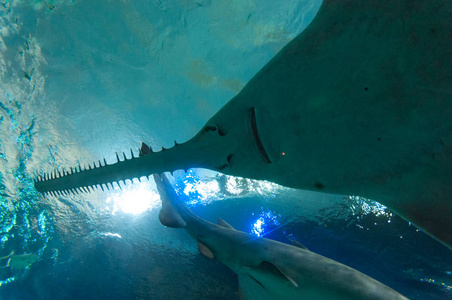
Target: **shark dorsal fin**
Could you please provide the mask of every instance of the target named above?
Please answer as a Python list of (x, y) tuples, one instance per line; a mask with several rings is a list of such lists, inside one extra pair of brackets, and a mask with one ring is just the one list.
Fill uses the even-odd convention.
[(277, 266), (270, 262), (266, 261), (262, 261), (258, 267), (259, 270), (264, 272), (271, 273), (276, 276), (278, 276), (286, 279), (291, 283), (292, 283), (294, 287), (298, 288), (300, 286), (293, 279), (282, 272)]
[(201, 253), (202, 254), (208, 258), (212, 259), (216, 258), (215, 257), (211, 250), (205, 245), (199, 241), (198, 242), (198, 249)]
[(218, 218), (218, 225), (226, 228), (235, 229), (232, 226), (222, 219), (220, 218)]
[(299, 242), (295, 240), (292, 241), (293, 245), (294, 246), (295, 246), (302, 249), (309, 250), (308, 248)]

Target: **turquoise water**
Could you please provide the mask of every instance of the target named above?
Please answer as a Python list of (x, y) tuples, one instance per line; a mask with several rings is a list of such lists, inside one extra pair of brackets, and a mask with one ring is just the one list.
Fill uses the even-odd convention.
[[(44, 197), (34, 190), (32, 179), (35, 173), (87, 163), (105, 157), (109, 163), (114, 161), (116, 152), (139, 147), (144, 140), (157, 148), (172, 146), (174, 139), (180, 142), (187, 140), (259, 70), (283, 46), (309, 24), (320, 4), (314, 1), (284, 1), (284, 5), (271, 1), (139, 1), (1, 1), (0, 13), (0, 257), (7, 257), (13, 250), (18, 262), (20, 254), (34, 254), (38, 257), (15, 267), (6, 267), (8, 258), (0, 259), (0, 299), (118, 299), (213, 298), (238, 299), (238, 283), (234, 274), (218, 262), (209, 260), (199, 254), (195, 242), (182, 230), (165, 228), (158, 221), (159, 202), (153, 182), (129, 184), (121, 190), (66, 197)], [(214, 222), (218, 216), (240, 230), (286, 242), (297, 240), (316, 252), (358, 269), (413, 299), (444, 299), (452, 296), (452, 256), (450, 251), (376, 202), (356, 197), (330, 196), (288, 189), (267, 183), (235, 178), (201, 170), (195, 170), (189, 174), (175, 173), (177, 185), (197, 215)]]

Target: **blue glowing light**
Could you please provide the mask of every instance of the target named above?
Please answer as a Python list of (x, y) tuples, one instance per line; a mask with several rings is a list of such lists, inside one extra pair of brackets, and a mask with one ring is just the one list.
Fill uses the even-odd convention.
[(256, 220), (256, 221), (253, 225), (251, 232), (259, 237), (263, 234), (264, 230), (263, 225), (265, 225), (265, 219), (262, 217)]
[(251, 234), (253, 234), (259, 237), (265, 236), (267, 234), (278, 228), (282, 227), (281, 223), (278, 221), (278, 217), (282, 217), (278, 214), (278, 215), (273, 214), (271, 211), (266, 211), (265, 212), (263, 208), (261, 208), (262, 212), (258, 215), (259, 217), (253, 224), (251, 230)]
[(220, 189), (218, 181), (214, 178), (206, 177), (201, 178), (195, 171), (189, 170), (183, 177), (179, 177), (176, 181), (175, 187), (177, 194), (185, 198), (189, 198), (186, 201), (188, 205), (199, 204), (197, 203), (206, 204), (223, 198), (225, 198), (221, 196)]

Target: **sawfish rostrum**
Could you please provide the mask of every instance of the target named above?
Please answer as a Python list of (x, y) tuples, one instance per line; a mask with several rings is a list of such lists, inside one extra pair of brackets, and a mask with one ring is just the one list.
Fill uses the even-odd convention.
[(326, 0), (322, 5), (317, 15), (307, 29), (287, 45), (229, 102), (190, 140), (167, 150), (109, 165), (100, 163), (87, 170), (71, 170), (70, 174), (51, 174), (38, 177), (35, 187), (40, 192), (68, 191), (180, 169), (206, 168), (237, 176), (271, 181), (289, 187), (340, 194), (354, 194), (377, 200), (418, 226), (448, 246), (452, 244), (452, 1), (399, 0), (372, 1), (348, 0), (342, 1)]
[(299, 243), (290, 245), (265, 238), (261, 238), (236, 230), (220, 218), (217, 225), (200, 218), (193, 213), (178, 197), (165, 174), (154, 176), (163, 206), (158, 217), (163, 225), (175, 228), (184, 228), (198, 243), (198, 249), (206, 257), (220, 261), (227, 266), (237, 274), (243, 299), (364, 299), (405, 300), (408, 299), (385, 285), (356, 270), (335, 261), (312, 252)]

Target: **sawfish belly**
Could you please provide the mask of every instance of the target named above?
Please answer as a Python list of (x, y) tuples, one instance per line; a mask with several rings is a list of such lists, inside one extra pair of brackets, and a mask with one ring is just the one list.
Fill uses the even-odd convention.
[(243, 177), (267, 180), (295, 188), (339, 194), (354, 194), (377, 200), (448, 246), (452, 246), (452, 56), (452, 1), (390, 0), (380, 1), (326, 0), (311, 25), (284, 48), (245, 86), (243, 90), (210, 119), (202, 130), (189, 141), (167, 150), (109, 165), (101, 164), (87, 170), (71, 170), (70, 174), (55, 174), (38, 177), (35, 187), (40, 192), (76, 191), (82, 187), (102, 186), (112, 182), (180, 169), (201, 167)]

